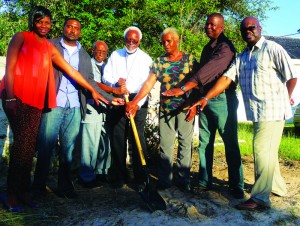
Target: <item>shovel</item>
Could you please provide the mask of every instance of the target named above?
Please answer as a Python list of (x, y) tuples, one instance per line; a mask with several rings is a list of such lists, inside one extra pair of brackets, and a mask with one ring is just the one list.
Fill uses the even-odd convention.
[[(145, 159), (140, 141), (138, 133), (136, 127), (134, 119), (132, 115), (130, 115), (130, 121), (133, 132), (137, 147), (138, 152), (141, 162), (141, 164), (146, 176), (146, 182), (145, 180), (146, 185), (144, 189), (140, 191), (139, 192), (140, 195), (142, 199), (143, 199), (147, 206), (150, 211), (153, 212), (157, 210), (166, 210), (166, 203), (165, 201), (160, 195), (157, 191), (151, 188), (150, 183), (149, 177), (151, 176), (151, 177), (155, 178), (155, 176), (150, 175), (147, 168)], [(124, 95), (126, 103), (129, 102), (128, 95)]]

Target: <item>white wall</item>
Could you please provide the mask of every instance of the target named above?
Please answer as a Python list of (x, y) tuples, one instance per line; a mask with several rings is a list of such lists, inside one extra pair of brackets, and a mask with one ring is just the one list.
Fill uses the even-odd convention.
[(0, 81), (4, 75), (5, 71), (5, 65), (6, 57), (0, 57)]

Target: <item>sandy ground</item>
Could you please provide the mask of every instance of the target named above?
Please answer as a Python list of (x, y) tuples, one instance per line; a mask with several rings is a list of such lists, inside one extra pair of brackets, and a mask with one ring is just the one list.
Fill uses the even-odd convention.
[[(272, 208), (268, 210), (260, 212), (255, 211), (253, 212), (236, 210), (233, 206), (244, 200), (236, 200), (228, 194), (227, 179), (228, 179), (226, 162), (223, 154), (215, 155), (214, 166), (214, 185), (213, 190), (197, 194), (189, 194), (183, 193), (175, 187), (159, 192), (167, 204), (167, 209), (164, 211), (149, 212), (144, 202), (141, 198), (138, 193), (133, 190), (131, 184), (120, 189), (116, 190), (111, 189), (108, 184), (104, 183), (95, 188), (90, 189), (84, 188), (76, 181), (76, 173), (74, 173), (74, 181), (76, 190), (79, 195), (79, 199), (75, 200), (70, 200), (57, 197), (51, 188), (55, 188), (57, 175), (54, 170), (51, 175), (49, 182), (49, 192), (44, 196), (39, 198), (40, 208), (36, 209), (25, 209), (25, 215), (28, 214), (30, 223), (25, 225), (170, 225), (174, 226), (197, 225), (300, 225), (300, 161), (280, 161), (282, 174), (288, 186), (288, 195), (284, 197), (271, 196)], [(243, 160), (245, 175), (245, 189), (247, 197), (245, 199), (249, 197), (249, 193), (254, 180), (253, 169), (253, 160), (251, 156), (244, 156)], [(3, 149), (7, 134), (7, 122), (2, 110), (0, 107), (0, 140), (1, 150)], [(2, 160), (0, 163), (0, 192), (4, 192), (5, 188), (7, 166)], [(197, 180), (198, 162), (198, 156), (196, 151), (193, 155), (192, 180), (192, 184), (195, 184)], [(0, 225), (8, 225), (7, 220), (3, 217), (5, 210), (0, 210)], [(154, 163), (150, 168), (155, 166)]]

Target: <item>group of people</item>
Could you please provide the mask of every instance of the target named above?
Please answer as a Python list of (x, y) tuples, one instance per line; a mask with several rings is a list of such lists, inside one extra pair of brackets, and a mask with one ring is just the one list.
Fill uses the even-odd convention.
[[(229, 193), (235, 198), (244, 199), (244, 182), (243, 169), (238, 142), (237, 117), (238, 102), (235, 90), (239, 82), (242, 91), (248, 120), (253, 121), (254, 129), (253, 147), (255, 170), (255, 180), (250, 199), (236, 206), (239, 209), (252, 210), (270, 208), (270, 192), (282, 196), (287, 193), (286, 185), (280, 174), (278, 159), (278, 150), (285, 119), (291, 115), (290, 98), (296, 83), (296, 76), (288, 55), (282, 47), (274, 42), (266, 40), (261, 34), (262, 29), (257, 18), (247, 16), (241, 23), (240, 30), (247, 47), (244, 51), (235, 57), (236, 52), (233, 43), (224, 35), (224, 17), (217, 12), (208, 16), (205, 26), (205, 31), (209, 41), (203, 49), (199, 63), (191, 54), (179, 50), (180, 36), (176, 28), (166, 28), (160, 36), (165, 53), (153, 61), (149, 55), (139, 48), (143, 36), (139, 28), (132, 26), (124, 31), (124, 48), (113, 51), (105, 64), (108, 48), (105, 42), (98, 40), (93, 45), (93, 58), (83, 49), (78, 40), (81, 34), (81, 23), (75, 18), (70, 18), (65, 21), (62, 37), (50, 40), (45, 39), (51, 27), (51, 11), (41, 6), (33, 9), (29, 17), (29, 32), (16, 33), (8, 47), (6, 72), (1, 85), (1, 96), (4, 110), (8, 118), (13, 134), (14, 141), (10, 151), (9, 169), (7, 179), (7, 192), (0, 197), (8, 211), (21, 211), (24, 205), (35, 207), (36, 203), (32, 200), (31, 191), (45, 193), (52, 153), (59, 142), (59, 162), (57, 194), (62, 197), (77, 198), (71, 175), (71, 167), (74, 149), (78, 139), (81, 147), (81, 169), (79, 175), (80, 183), (91, 188), (99, 180), (108, 180), (114, 189), (121, 188), (128, 180), (126, 161), (128, 139), (132, 141), (132, 155), (134, 179), (136, 191), (144, 190), (147, 176), (143, 170), (133, 135), (130, 131), (129, 117), (134, 116), (144, 155), (148, 157), (144, 134), (148, 104), (148, 95), (156, 81), (160, 82), (159, 130), (160, 148), (157, 166), (158, 185), (156, 189), (166, 189), (175, 184), (182, 192), (191, 192), (190, 175), (192, 151), (192, 142), (195, 116), (199, 109), (199, 155), (200, 161), (198, 185), (195, 189), (199, 192), (213, 189), (213, 158), (215, 137), (217, 129), (224, 142), (229, 179)], [(37, 161), (32, 186), (30, 179), (32, 161), (37, 150)], [(176, 162), (177, 169), (173, 173), (174, 145), (178, 136), (178, 152)], [(125, 105), (123, 95), (129, 95), (129, 102)]]

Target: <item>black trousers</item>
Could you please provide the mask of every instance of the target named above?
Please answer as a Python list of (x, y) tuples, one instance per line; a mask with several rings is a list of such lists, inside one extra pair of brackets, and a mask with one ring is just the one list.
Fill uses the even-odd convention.
[[(125, 115), (125, 106), (115, 106), (110, 109), (108, 116), (108, 121), (110, 129), (111, 139), (111, 156), (112, 160), (111, 167), (109, 170), (109, 176), (111, 179), (112, 183), (117, 182), (121, 180), (125, 182), (127, 181), (126, 159), (127, 153), (127, 140), (128, 136), (132, 136), (130, 138), (132, 141), (132, 149), (133, 171), (136, 183), (141, 183), (145, 181), (146, 177), (145, 173), (142, 169), (142, 167), (135, 140), (132, 131), (128, 131), (133, 129), (130, 127), (129, 120)], [(145, 140), (144, 135), (144, 129), (146, 120), (147, 112), (147, 106), (143, 106), (140, 110), (138, 110), (134, 119), (139, 136), (145, 159), (148, 154), (147, 153)]]

